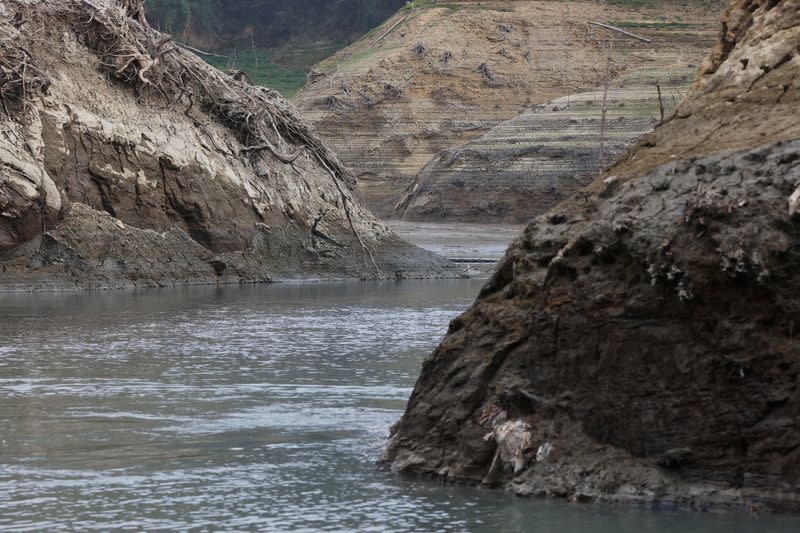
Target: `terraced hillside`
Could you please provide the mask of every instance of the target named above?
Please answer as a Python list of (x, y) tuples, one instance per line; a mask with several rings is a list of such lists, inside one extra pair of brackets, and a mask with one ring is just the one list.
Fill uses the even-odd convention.
[[(631, 76), (635, 70), (647, 69), (666, 84), (698, 65), (717, 34), (718, 2), (659, 2), (657, 8), (624, 3), (526, 0), (483, 2), (459, 0), (409, 5), (367, 36), (319, 65), (294, 101), (355, 174), (369, 206), (387, 217), (420, 173), (441, 150), (456, 147), (485, 134), (495, 126), (537, 106), (568, 95), (595, 90), (609, 77)], [(587, 23), (591, 21), (620, 26), (651, 40), (649, 44)], [(613, 46), (611, 65), (607, 60), (609, 44)]]
[[(395, 207), (393, 215), (408, 220), (494, 221), (508, 223), (525, 223), (535, 214), (544, 212), (595, 177), (599, 171), (622, 154), (633, 140), (651, 131), (660, 120), (662, 106), (668, 115), (683, 98), (694, 75), (694, 69), (676, 69), (668, 80), (660, 81), (663, 70), (639, 68), (613, 82), (609, 88), (565, 96), (536, 107), (496, 126), (486, 134), (459, 147), (442, 150), (423, 170)], [(603, 120), (604, 99), (606, 112)]]

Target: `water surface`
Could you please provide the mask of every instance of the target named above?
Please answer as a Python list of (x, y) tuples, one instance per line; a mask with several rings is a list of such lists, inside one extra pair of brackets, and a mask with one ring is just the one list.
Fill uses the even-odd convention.
[(474, 280), (323, 284), (50, 295), (0, 295), (0, 529), (17, 531), (120, 530), (405, 531), (688, 532), (800, 531), (800, 522), (787, 518), (750, 519), (737, 515), (659, 513), (518, 499), (501, 493), (405, 480), (375, 467), (391, 426), (400, 416), (424, 358), (444, 335), (448, 322), (469, 305), (483, 282)]

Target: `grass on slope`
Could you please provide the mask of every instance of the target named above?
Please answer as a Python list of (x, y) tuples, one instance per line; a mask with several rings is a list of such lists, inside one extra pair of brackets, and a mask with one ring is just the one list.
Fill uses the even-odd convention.
[(311, 47), (289, 46), (281, 50), (272, 50), (255, 47), (248, 40), (218, 54), (225, 57), (209, 56), (203, 56), (206, 61), (222, 71), (233, 70), (244, 70), (255, 84), (271, 88), (276, 90), (287, 99), (292, 99), (305, 82), (306, 74), (314, 64), (338, 50), (335, 44), (330, 47)]

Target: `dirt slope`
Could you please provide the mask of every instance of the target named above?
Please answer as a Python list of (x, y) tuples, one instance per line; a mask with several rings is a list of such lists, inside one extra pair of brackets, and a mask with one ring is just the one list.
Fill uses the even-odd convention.
[[(754, 117), (772, 117), (787, 125), (800, 123), (800, 94), (793, 83), (800, 71), (800, 1), (736, 0), (725, 16), (723, 38), (681, 109), (697, 111), (677, 116), (660, 127), (616, 167), (626, 175), (608, 175), (532, 222), (509, 250), (495, 277), (485, 286), (474, 307), (453, 322), (443, 344), (426, 360), (404, 417), (394, 429), (387, 458), (396, 470), (506, 487), (519, 493), (592, 501), (636, 502), (666, 508), (800, 511), (800, 349), (795, 318), (800, 310), (800, 132), (786, 127), (764, 136)], [(677, 152), (664, 163), (664, 146), (693, 146), (690, 156)], [(717, 124), (716, 145), (706, 134)], [(761, 73), (747, 72), (753, 62)]]
[[(736, 150), (800, 137), (800, 124), (796, 119), (797, 103), (800, 98), (800, 72), (797, 68), (800, 52), (791, 37), (800, 20), (800, 10), (784, 8), (768, 11), (757, 17), (753, 11), (753, 5), (761, 7), (768, 2), (750, 2), (736, 5), (728, 15), (719, 44), (703, 64), (688, 99), (681, 105), (671, 120), (648, 137), (612, 170), (615, 174), (628, 175), (642, 172), (674, 159), (726, 150)], [(783, 6), (797, 4), (793, 2), (779, 2)]]
[(0, 1), (0, 91), (3, 103), (0, 126), (0, 289), (21, 289), (119, 286), (206, 282), (263, 281), (282, 277), (435, 275), (450, 268), (439, 258), (403, 243), (382, 225), (362, 204), (352, 179), (333, 152), (311, 132), (310, 126), (274, 91), (254, 87), (221, 74), (159, 33), (141, 25), (110, 1), (32, 2), (6, 0)]
[[(491, 221), (509, 223), (526, 223), (537, 214), (541, 214), (596, 178), (601, 170), (624, 153), (633, 141), (650, 132), (659, 121), (661, 104), (666, 114), (671, 113), (686, 92), (695, 74), (693, 69), (674, 70), (668, 81), (661, 82), (662, 99), (658, 98), (656, 83), (665, 74), (662, 69), (639, 69), (612, 82), (607, 91), (603, 89), (566, 96), (536, 107), (494, 127), (486, 134), (459, 147), (443, 150), (427, 164), (398, 203), (392, 216), (408, 220)], [(605, 123), (602, 118), (605, 100)]]
[[(317, 67), (317, 73), (294, 100), (321, 134), (337, 150), (345, 164), (353, 170), (369, 205), (381, 215), (388, 215), (422, 169), (443, 149), (455, 148), (488, 132), (492, 127), (527, 110), (560, 97), (596, 89), (607, 75), (620, 76), (642, 67), (657, 71), (664, 82), (693, 65), (693, 71), (713, 41), (718, 15), (713, 8), (698, 9), (696, 3), (659, 3), (658, 9), (632, 8), (596, 1), (464, 1), (443, 1), (401, 11), (374, 32)], [(650, 45), (586, 24), (591, 20), (620, 25), (654, 39)], [(606, 45), (614, 43), (613, 62), (608, 69)], [(647, 87), (648, 97), (655, 98), (652, 87)]]

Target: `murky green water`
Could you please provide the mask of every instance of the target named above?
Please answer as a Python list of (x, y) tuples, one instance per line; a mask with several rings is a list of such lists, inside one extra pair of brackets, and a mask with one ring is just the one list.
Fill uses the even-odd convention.
[(645, 512), (517, 499), (506, 494), (405, 480), (375, 467), (390, 426), (399, 418), (423, 359), (437, 343), (450, 321), (472, 301), (482, 282), (464, 280), (422, 282), (188, 289), (134, 293), (0, 296), (0, 530), (111, 530), (412, 531), (688, 532), (800, 531), (800, 521), (783, 517), (753, 521), (747, 517)]

